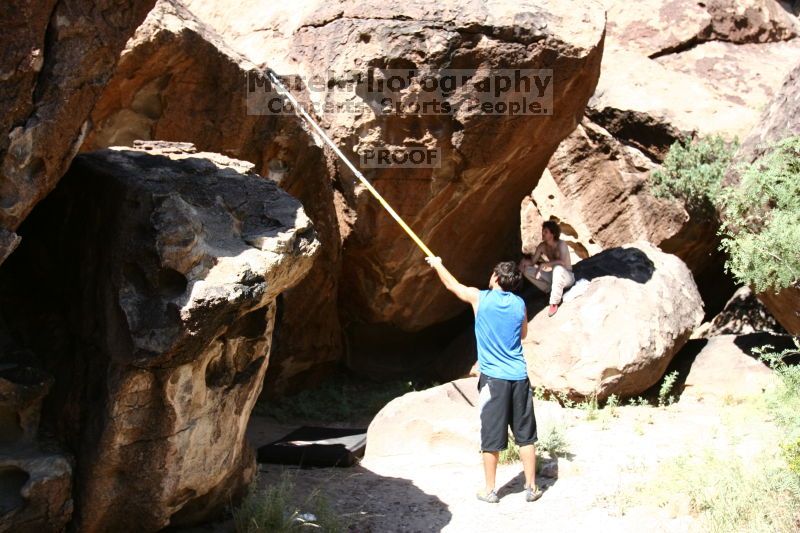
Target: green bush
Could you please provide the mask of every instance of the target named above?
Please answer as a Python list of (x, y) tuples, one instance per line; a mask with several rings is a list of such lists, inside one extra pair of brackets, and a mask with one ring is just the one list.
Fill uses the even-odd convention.
[(570, 453), (569, 448), (569, 444), (562, 428), (553, 424), (544, 434), (537, 444), (537, 447), (541, 450), (546, 451), (551, 458), (564, 457)]
[(758, 293), (768, 290), (778, 291), (800, 281), (800, 136), (787, 138), (775, 144), (757, 161), (740, 169), (740, 184), (725, 191), (720, 197), (724, 221), (721, 231), (723, 248), (729, 257), (725, 268), (741, 283), (753, 286)]
[[(558, 457), (566, 457), (569, 453), (569, 445), (562, 428), (554, 425), (547, 430), (543, 432), (543, 437), (537, 442), (536, 447), (538, 451), (537, 457), (541, 457), (541, 453), (547, 453), (552, 460)], [(499, 455), (499, 460), (500, 464), (511, 464), (520, 460), (519, 447), (514, 440), (512, 435), (509, 432), (509, 444), (506, 450), (502, 450)], [(541, 461), (537, 461), (537, 470), (541, 465)]]
[(790, 357), (800, 354), (800, 337), (794, 337), (795, 348), (776, 352), (773, 347), (768, 345), (755, 350), (759, 357), (774, 370), (780, 379), (779, 386), (766, 395), (766, 403), (771, 415), (783, 433), (781, 449), (788, 468), (800, 482), (800, 418), (797, 414), (800, 410), (800, 366), (787, 364), (786, 360)]
[(499, 456), (499, 460), (500, 464), (511, 464), (515, 463), (520, 460), (519, 447), (516, 443), (511, 434), (509, 434), (508, 441), (508, 447), (500, 452)]
[(694, 140), (687, 138), (672, 145), (661, 168), (652, 173), (652, 189), (655, 196), (675, 198), (681, 200), (691, 214), (712, 218), (716, 216), (716, 205), (721, 192), (721, 184), (737, 146), (736, 142), (728, 143), (721, 137), (715, 136), (704, 139)]
[(692, 141), (688, 139), (674, 143), (664, 160), (663, 167), (652, 174), (652, 190), (656, 196), (680, 199), (691, 214), (711, 219), (722, 213), (721, 248), (729, 256), (725, 267), (740, 283), (751, 286), (758, 292), (770, 290), (777, 291), (800, 282), (800, 136), (787, 138), (773, 145), (755, 162), (737, 169), (740, 178), (737, 186), (723, 187), (723, 179), (730, 167), (737, 143), (726, 143), (720, 136)]
[(659, 389), (658, 398), (658, 407), (664, 407), (671, 404), (675, 401), (675, 397), (670, 395), (678, 377), (678, 371), (674, 371), (662, 377), (663, 379)]
[(793, 473), (800, 478), (800, 437), (793, 442), (787, 442), (780, 444), (789, 469)]

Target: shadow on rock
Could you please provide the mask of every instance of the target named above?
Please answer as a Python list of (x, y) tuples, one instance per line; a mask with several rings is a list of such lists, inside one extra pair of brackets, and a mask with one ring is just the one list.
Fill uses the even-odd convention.
[(623, 248), (619, 247), (609, 249), (581, 261), (574, 266), (574, 272), (576, 280), (582, 279), (591, 280), (605, 276), (611, 276), (630, 280), (643, 284), (650, 280), (655, 270), (654, 264), (641, 249), (633, 247)]
[(527, 314), (529, 320), (545, 309), (548, 305), (548, 300), (549, 296), (538, 289), (525, 279), (524, 281), (524, 286), (519, 295), (525, 301)]
[[(757, 332), (744, 335), (740, 335), (735, 338), (734, 343), (741, 351), (753, 358), (759, 359), (758, 349), (763, 349), (767, 352), (780, 352), (796, 348), (791, 335), (774, 334), (769, 332)], [(783, 359), (788, 364), (796, 364), (800, 363), (800, 353), (794, 353)]]
[[(692, 339), (688, 341), (674, 357), (663, 374), (668, 375), (673, 372), (677, 372), (677, 377), (670, 393), (677, 400), (679, 400), (685, 388), (686, 381), (692, 366), (700, 352), (705, 348), (708, 343), (708, 339)], [(658, 400), (661, 384), (661, 380), (641, 394), (641, 397), (656, 405)]]

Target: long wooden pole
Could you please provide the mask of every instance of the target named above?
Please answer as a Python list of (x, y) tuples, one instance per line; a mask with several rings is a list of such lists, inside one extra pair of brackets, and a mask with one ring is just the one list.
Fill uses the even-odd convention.
[(418, 236), (402, 219), (394, 210), (378, 191), (374, 187), (341, 151), (325, 132), (300, 104), (278, 78), (276, 74), (271, 70), (267, 70), (267, 75), (270, 81), (278, 93), (287, 98), (294, 108), (345, 164), (386, 210), (391, 216), (428, 257), (436, 257), (433, 253)]

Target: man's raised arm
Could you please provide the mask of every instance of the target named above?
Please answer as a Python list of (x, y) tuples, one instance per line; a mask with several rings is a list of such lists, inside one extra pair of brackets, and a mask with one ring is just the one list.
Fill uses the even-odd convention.
[(474, 287), (469, 287), (464, 285), (457, 281), (455, 277), (443, 266), (442, 261), (440, 257), (426, 257), (426, 261), (435, 271), (446, 288), (461, 300), (471, 305), (475, 313), (477, 313), (479, 298), (479, 290)]

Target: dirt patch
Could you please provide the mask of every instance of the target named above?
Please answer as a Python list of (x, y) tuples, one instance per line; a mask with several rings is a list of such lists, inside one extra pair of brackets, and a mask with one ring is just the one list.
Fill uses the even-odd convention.
[[(545, 490), (543, 498), (531, 504), (524, 501), (521, 465), (501, 465), (498, 472), (499, 505), (484, 504), (475, 499), (475, 492), (483, 483), (478, 452), (471, 464), (416, 465), (406, 457), (401, 460), (387, 458), (371, 459), (354, 468), (306, 469), (276, 465), (260, 465), (259, 485), (266, 487), (289, 475), (294, 486), (292, 501), (302, 513), (307, 498), (315, 491), (321, 492), (333, 508), (349, 522), (351, 531), (367, 532), (490, 531), (525, 531), (535, 524), (537, 531), (549, 532), (592, 530), (685, 532), (702, 530), (702, 524), (684, 495), (678, 494), (665, 504), (644, 504), (631, 495), (653, 481), (673, 462), (713, 451), (717, 458), (772, 453), (778, 432), (772, 422), (749, 404), (728, 405), (682, 402), (667, 407), (629, 406), (593, 411), (563, 408), (552, 402), (535, 402), (540, 428), (557, 427), (565, 433), (569, 448), (569, 458), (547, 463), (537, 481)], [(254, 418), (250, 432), (261, 440), (279, 437), (294, 428), (288, 425), (280, 426), (262, 418)], [(195, 531), (233, 531), (232, 521), (208, 526)]]

